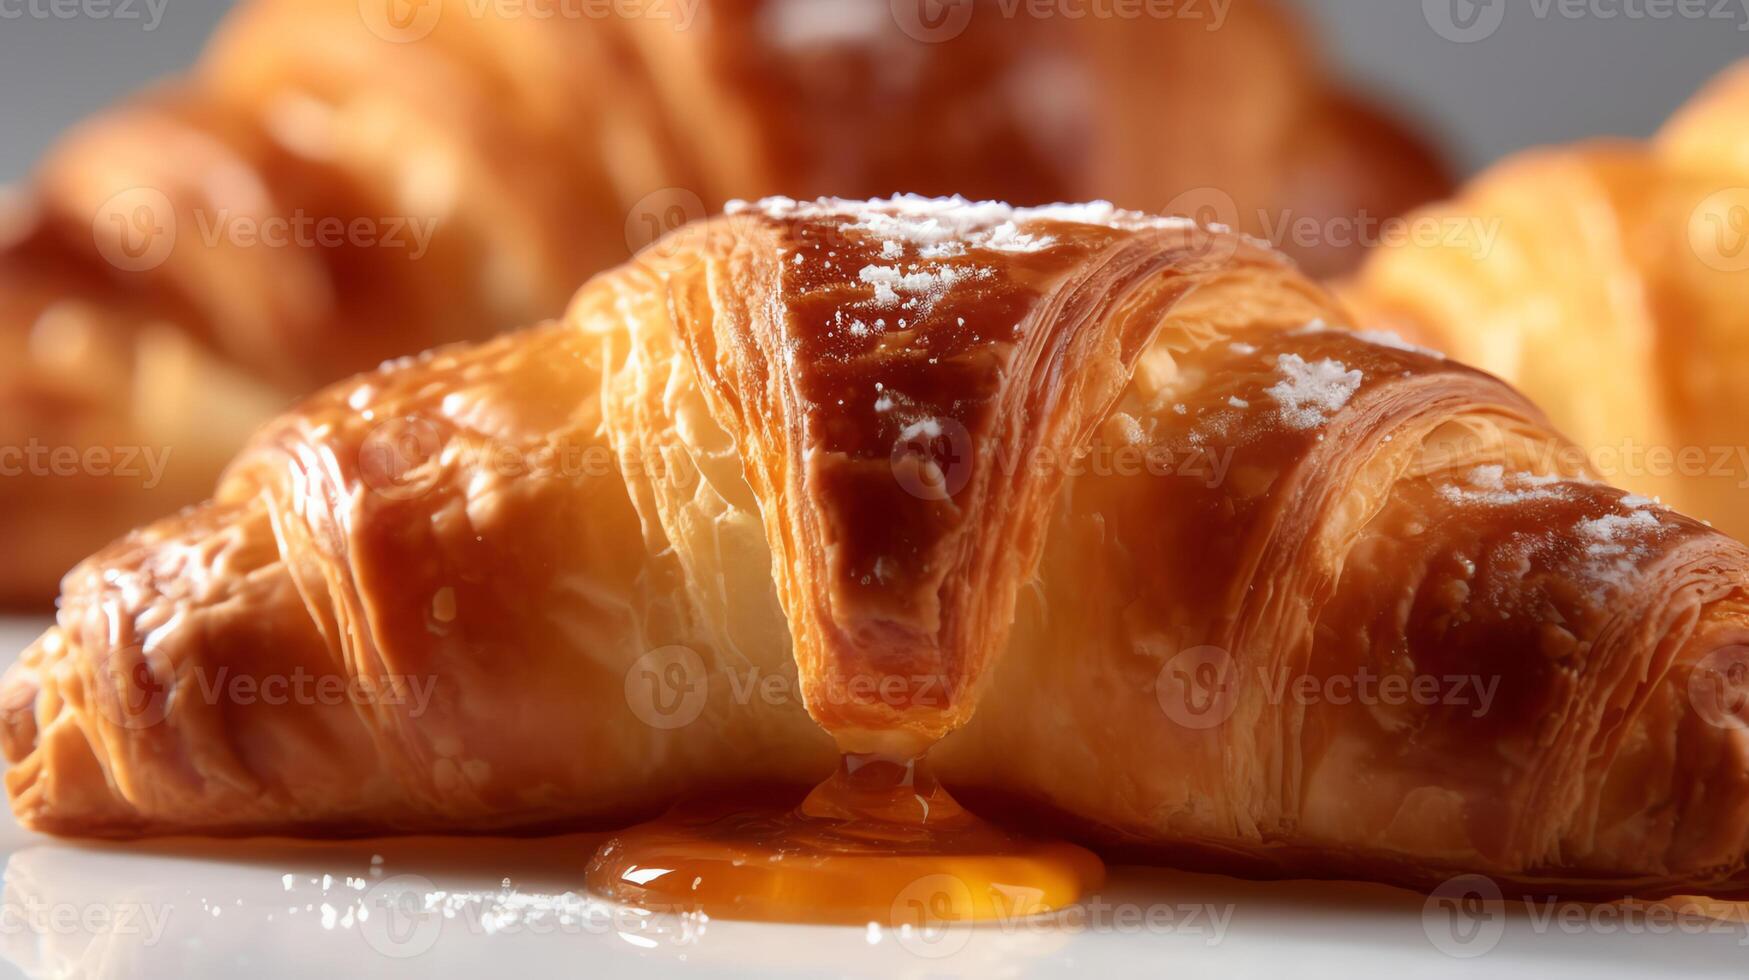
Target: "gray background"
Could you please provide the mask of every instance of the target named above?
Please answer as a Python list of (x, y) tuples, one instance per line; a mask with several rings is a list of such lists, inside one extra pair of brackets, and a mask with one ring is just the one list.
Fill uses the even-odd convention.
[[(1422, 119), (1467, 171), (1523, 146), (1599, 134), (1646, 135), (1708, 77), (1749, 49), (1749, 0), (1479, 0), (1298, 0), (1343, 72), (1383, 99)], [(0, 181), (22, 177), (57, 131), (138, 85), (186, 66), (230, 3), (225, 0), (0, 0)], [(1497, 20), (1498, 26), (1483, 39), (1459, 43), (1444, 37), (1431, 23), (1448, 23), (1451, 10)], [(55, 17), (53, 5), (96, 11), (126, 6), (133, 15)], [(152, 26), (148, 7), (157, 7), (163, 16)], [(1214, 0), (1179, 0), (1207, 7)]]

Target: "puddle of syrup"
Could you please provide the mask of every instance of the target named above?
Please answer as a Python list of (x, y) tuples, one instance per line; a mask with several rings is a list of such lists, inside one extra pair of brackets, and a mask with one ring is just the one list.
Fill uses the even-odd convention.
[(588, 868), (587, 885), (597, 895), (655, 911), (694, 912), (730, 919), (903, 926), (993, 920), (1049, 913), (1070, 905), (1103, 886), (1104, 868), (1100, 859), (1080, 846), (1014, 835), (967, 812), (916, 762), (898, 763), (846, 754), (837, 772), (792, 809), (723, 801), (678, 806), (662, 818), (618, 834), (599, 850)]

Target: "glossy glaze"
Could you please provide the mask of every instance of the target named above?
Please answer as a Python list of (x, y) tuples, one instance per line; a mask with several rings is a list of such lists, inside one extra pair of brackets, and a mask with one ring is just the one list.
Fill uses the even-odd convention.
[(846, 755), (837, 771), (796, 806), (773, 805), (769, 798), (731, 797), (678, 805), (665, 817), (615, 835), (594, 857), (586, 879), (594, 894), (657, 912), (702, 912), (714, 918), (928, 927), (989, 920), (1016, 920), (1061, 910), (1098, 890), (1104, 881), (1104, 866), (1093, 853), (1071, 844), (1029, 838), (989, 823), (963, 809), (919, 762), (897, 763)]

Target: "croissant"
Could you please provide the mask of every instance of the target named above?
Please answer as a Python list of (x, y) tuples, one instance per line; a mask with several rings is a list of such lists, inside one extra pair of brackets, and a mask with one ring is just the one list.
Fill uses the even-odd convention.
[(1417, 339), (1506, 378), (1534, 399), (1612, 481), (1664, 499), (1738, 537), (1749, 536), (1749, 401), (1739, 377), (1749, 358), (1749, 190), (1749, 61), (1728, 70), (1647, 143), (1612, 140), (1538, 150), (1513, 158), (1480, 177), (1458, 198), (1407, 219), (1444, 233), (1378, 249), (1345, 292), (1360, 318)]
[(1115, 851), (1257, 875), (1333, 875), (1429, 886), (1459, 871), (1578, 893), (1738, 893), (1748, 884), (1749, 750), (1734, 682), (1749, 629), (1749, 549), (1693, 520), (1575, 472), (1539, 469), (1567, 445), (1524, 398), (1496, 379), (1389, 336), (1349, 332), (1329, 295), (1253, 239), (1096, 205), (1025, 208), (898, 197), (877, 202), (767, 200), (676, 232), (583, 289), (562, 322), (397, 362), (319, 393), (260, 431), (206, 503), (124, 537), (68, 575), (57, 621), (0, 681), (0, 724), (12, 810), (27, 828), (77, 836), (497, 830), (620, 823), (694, 792), (819, 780), (842, 750), (899, 759), (926, 749), (950, 786)]
[[(70, 565), (128, 529), (202, 498), (251, 430), (299, 395), (392, 357), (553, 317), (586, 277), (733, 196), (958, 192), (1034, 202), (1108, 196), (1139, 208), (1195, 210), (1262, 232), (1255, 214), (1395, 213), (1447, 190), (1443, 169), (1417, 139), (1327, 82), (1292, 21), (1272, 2), (1183, 6), (1178, 17), (1141, 19), (1016, 17), (996, 3), (958, 4), (939, 22), (903, 3), (650, 0), (647, 16), (601, 20), (574, 3), (480, 4), (471, 0), (253, 0), (229, 18), (194, 72), (94, 120), (65, 139), (0, 223), (0, 443), (3, 562), (0, 602), (43, 601)], [(1346, 251), (1302, 255), (1331, 272), (1353, 259)]]

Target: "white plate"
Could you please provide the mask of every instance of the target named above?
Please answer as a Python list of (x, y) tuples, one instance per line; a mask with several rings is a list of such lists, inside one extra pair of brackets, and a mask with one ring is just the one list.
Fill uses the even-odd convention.
[[(0, 851), (6, 855), (4, 902), (0, 906), (0, 974), (38, 977), (395, 977), (680, 974), (691, 976), (1040, 976), (1157, 974), (1181, 977), (1474, 975), (1598, 978), (1661, 975), (1741, 976), (1749, 957), (1749, 924), (1611, 912), (1580, 906), (1553, 909), (1509, 901), (1447, 902), (1375, 885), (1252, 882), (1147, 869), (1119, 868), (1101, 901), (1067, 924), (1022, 923), (919, 931), (688, 921), (640, 916), (575, 893), (593, 842), (583, 836), (514, 841), (403, 839), (338, 842), (174, 840), (115, 846), (62, 841), (27, 833), (0, 815)], [(10, 659), (41, 627), (41, 621), (0, 619), (0, 659)]]

